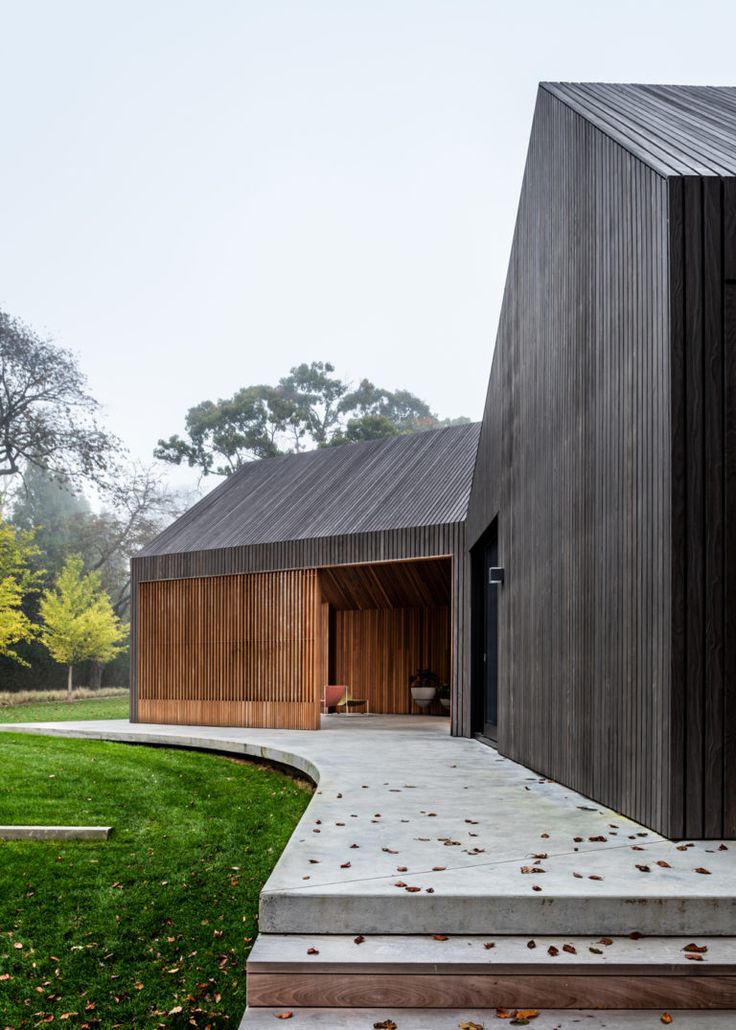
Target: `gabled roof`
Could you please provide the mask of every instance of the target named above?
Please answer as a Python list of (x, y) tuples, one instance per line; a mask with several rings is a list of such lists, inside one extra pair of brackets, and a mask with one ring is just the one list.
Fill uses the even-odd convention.
[(693, 175), (704, 176), (736, 175), (736, 87), (579, 83), (541, 83), (540, 87), (556, 97), (663, 176)]
[(480, 427), (477, 423), (254, 461), (235, 473), (178, 519), (139, 554), (145, 556), (342, 535), (459, 522), (466, 517)]

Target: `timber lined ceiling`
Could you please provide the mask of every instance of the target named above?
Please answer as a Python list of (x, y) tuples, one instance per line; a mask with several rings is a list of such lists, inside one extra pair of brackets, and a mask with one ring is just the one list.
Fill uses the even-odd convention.
[(366, 533), (456, 523), (465, 519), (473, 474), (480, 426), (473, 423), (385, 439), (314, 450), (250, 463), (231, 476), (165, 530), (140, 553), (140, 557)]
[(318, 571), (323, 600), (339, 610), (353, 610), (391, 608), (451, 606), (451, 558), (441, 558), (410, 562), (395, 562), (325, 568)]
[(625, 148), (630, 153), (663, 176), (699, 175), (706, 176), (736, 174), (736, 87), (715, 87), (711, 86), (543, 82), (540, 86)]

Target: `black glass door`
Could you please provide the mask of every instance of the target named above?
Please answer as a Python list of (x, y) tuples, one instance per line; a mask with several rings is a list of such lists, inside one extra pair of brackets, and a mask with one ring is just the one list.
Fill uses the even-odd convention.
[(490, 569), (498, 566), (498, 532), (497, 519), (493, 520), (484, 550), (483, 621), (483, 734), (491, 740), (497, 740), (498, 676), (498, 584), (491, 582)]

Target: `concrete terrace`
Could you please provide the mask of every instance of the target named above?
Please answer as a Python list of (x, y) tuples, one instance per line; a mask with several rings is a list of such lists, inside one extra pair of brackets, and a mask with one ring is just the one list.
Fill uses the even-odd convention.
[[(249, 962), (249, 1009), (244, 1026), (269, 1025), (287, 986), (286, 1003), (298, 1008), (293, 1026), (365, 1026), (368, 1012), (384, 1002), (404, 1007), (404, 1026), (455, 1026), (452, 1022), (409, 1022), (410, 1009), (468, 1005), (478, 996), (477, 976), (529, 976), (557, 979), (553, 993), (542, 991), (545, 1008), (585, 1008), (586, 991), (570, 994), (569, 977), (608, 985), (643, 969), (669, 979), (669, 995), (680, 1009), (709, 1006), (687, 1002), (707, 975), (716, 975), (729, 991), (736, 989), (736, 948), (729, 937), (736, 925), (736, 845), (715, 841), (672, 842), (558, 784), (549, 781), (475, 741), (449, 736), (447, 719), (417, 716), (326, 716), (321, 732), (138, 724), (116, 721), (0, 725), (2, 730), (225, 751), (289, 765), (317, 781), (317, 792), (261, 894), (260, 936)], [(312, 999), (317, 981), (339, 993), (359, 966), (364, 974), (339, 1002), (345, 1021), (324, 1022)], [(682, 949), (692, 938), (709, 940), (706, 962), (688, 963)], [(728, 1026), (735, 1013), (724, 1012), (690, 1022), (689, 1026)], [(659, 1008), (657, 991), (643, 1004), (610, 1004), (610, 1008)], [(594, 946), (600, 935), (621, 939), (614, 948)], [(516, 998), (516, 987), (481, 1004), (509, 1004), (496, 998)], [(646, 949), (628, 937), (633, 931), (651, 938)], [(584, 1025), (618, 1026), (609, 1015), (599, 1023), (590, 1016)], [(356, 949), (352, 935), (366, 935), (365, 949)], [(317, 957), (306, 960), (309, 943), (319, 945)], [(674, 978), (686, 975), (679, 996)], [(539, 938), (539, 947), (530, 950), (527, 939)], [(406, 986), (421, 976), (419, 991)], [(519, 997), (529, 998), (529, 979)], [(501, 937), (488, 949), (489, 935)], [(435, 934), (451, 938), (436, 944)]]

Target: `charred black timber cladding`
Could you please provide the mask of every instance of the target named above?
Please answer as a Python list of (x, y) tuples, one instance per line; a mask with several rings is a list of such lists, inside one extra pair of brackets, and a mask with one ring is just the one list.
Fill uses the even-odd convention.
[(736, 179), (736, 88), (543, 84), (539, 90), (490, 382), (467, 525), (468, 546), (475, 545), (493, 517), (499, 516), (499, 554), (508, 578), (500, 596), (500, 742), (502, 752), (671, 836), (736, 836)]

